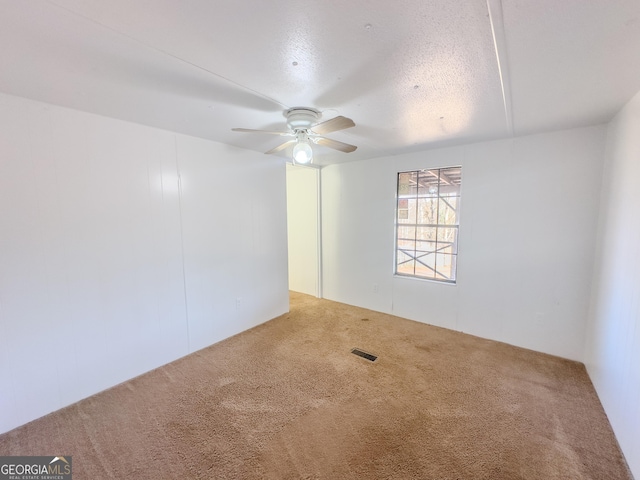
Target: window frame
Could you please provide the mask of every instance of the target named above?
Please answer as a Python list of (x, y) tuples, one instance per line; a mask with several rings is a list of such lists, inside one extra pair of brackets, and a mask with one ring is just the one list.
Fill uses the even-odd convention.
[[(448, 285), (457, 285), (458, 278), (457, 265), (459, 254), (460, 210), (462, 191), (462, 165), (449, 165), (451, 166), (422, 168), (396, 172), (396, 191), (394, 213), (394, 251), (393, 270), (394, 276), (433, 282)], [(441, 271), (437, 270), (437, 264), (438, 251), (443, 250), (438, 248), (439, 238), (439, 232), (445, 229), (455, 229), (454, 242), (441, 242), (448, 243), (452, 246), (451, 253), (439, 254), (449, 256), (453, 262), (451, 268), (451, 274), (449, 278)], [(402, 226), (415, 229), (413, 240), (407, 237), (406, 241), (413, 241), (414, 263), (413, 273), (399, 271), (399, 255), (409, 255), (406, 250), (401, 250), (399, 244), (402, 240), (399, 233)], [(436, 223), (418, 223), (418, 207), (420, 198), (437, 198), (438, 208), (436, 215)], [(419, 182), (423, 173), (437, 171), (437, 182), (438, 188), (436, 196), (420, 196), (420, 187)], [(457, 195), (442, 196), (440, 192), (443, 181), (442, 172), (449, 170), (458, 170)], [(455, 207), (455, 218), (454, 223), (440, 223), (440, 204), (444, 199), (456, 198)], [(402, 195), (400, 189), (402, 174), (412, 174), (416, 175), (415, 197)], [(407, 213), (410, 209), (408, 200), (415, 199), (415, 222), (411, 224), (401, 224), (400, 211), (406, 209), (400, 207), (400, 200), (407, 200)], [(435, 229), (435, 240), (418, 239), (418, 228), (428, 228)], [(435, 244), (433, 251), (422, 250), (423, 254), (419, 257), (417, 253), (417, 244), (420, 242), (425, 244), (430, 243)], [(433, 276), (422, 275), (416, 272), (416, 260), (425, 267), (433, 271)], [(417, 259), (431, 254), (434, 256), (433, 268)]]

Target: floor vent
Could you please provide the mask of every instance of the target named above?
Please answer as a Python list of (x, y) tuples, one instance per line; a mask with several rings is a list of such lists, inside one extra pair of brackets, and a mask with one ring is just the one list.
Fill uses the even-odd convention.
[(374, 362), (378, 357), (372, 354), (363, 351), (356, 348), (355, 348), (351, 350), (351, 353), (366, 359), (370, 361)]

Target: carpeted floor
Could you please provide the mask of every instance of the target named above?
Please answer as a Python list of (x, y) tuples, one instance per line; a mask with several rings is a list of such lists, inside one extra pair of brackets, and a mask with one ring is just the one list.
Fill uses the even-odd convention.
[[(582, 364), (366, 310), (292, 293), (290, 313), (0, 436), (0, 455), (72, 455), (75, 479), (384, 479), (510, 479), (631, 479), (607, 420)], [(373, 363), (349, 352), (354, 346), (380, 357)]]

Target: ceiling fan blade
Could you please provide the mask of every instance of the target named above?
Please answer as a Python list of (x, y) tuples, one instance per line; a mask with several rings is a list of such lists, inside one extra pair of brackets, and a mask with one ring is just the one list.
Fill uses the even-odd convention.
[(296, 143), (296, 140), (290, 140), (279, 145), (264, 153), (267, 154), (271, 154), (276, 153), (282, 150), (283, 150), (290, 145)]
[(352, 119), (342, 116), (338, 116), (334, 118), (317, 124), (311, 127), (310, 131), (311, 130), (315, 133), (320, 135), (353, 127), (356, 126)]
[(277, 135), (286, 136), (291, 136), (294, 135), (290, 132), (273, 131), (263, 130), (250, 129), (242, 128), (232, 128), (232, 131), (248, 133), (260, 133)]
[(317, 137), (312, 140), (317, 144), (348, 153), (355, 151), (357, 148), (356, 146), (345, 143), (327, 138), (323, 137)]

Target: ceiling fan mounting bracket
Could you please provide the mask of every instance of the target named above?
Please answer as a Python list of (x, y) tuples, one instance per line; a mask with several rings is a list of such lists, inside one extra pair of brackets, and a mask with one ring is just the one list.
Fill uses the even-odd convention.
[(287, 119), (287, 124), (290, 129), (295, 132), (309, 130), (312, 125), (316, 124), (322, 115), (321, 112), (315, 109), (307, 107), (294, 107), (287, 110), (284, 114)]

